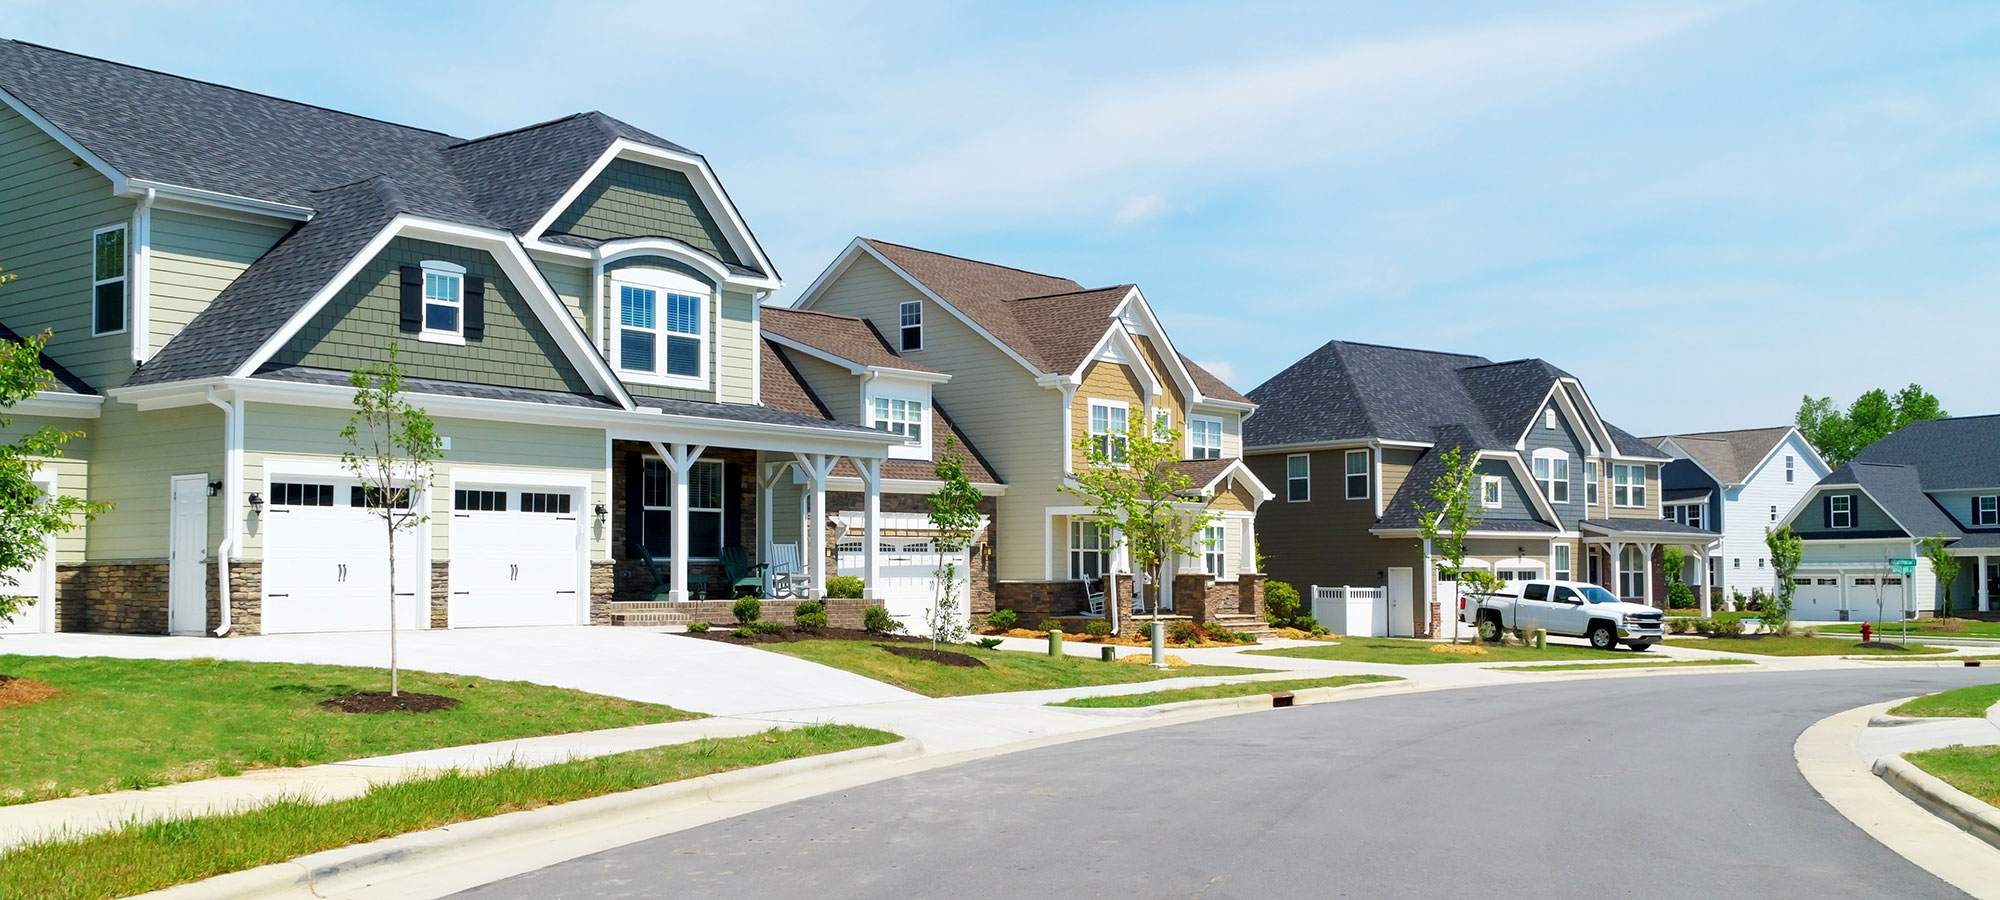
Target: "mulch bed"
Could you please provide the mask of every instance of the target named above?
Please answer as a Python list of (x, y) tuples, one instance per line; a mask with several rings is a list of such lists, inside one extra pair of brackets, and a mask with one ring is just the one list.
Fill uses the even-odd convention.
[(743, 638), (731, 633), (735, 626), (715, 624), (705, 633), (688, 632), (679, 636), (738, 644), (780, 643), (824, 639), (928, 644), (930, 638), (897, 634), (879, 634), (860, 629), (830, 627), (808, 630), (788, 626), (776, 633), (757, 633)]
[(986, 668), (985, 661), (966, 654), (941, 650), (933, 650), (927, 647), (883, 645), (882, 649), (898, 657), (928, 661), (948, 666), (968, 668)]
[(322, 707), (339, 712), (357, 714), (371, 714), (391, 712), (405, 712), (426, 713), (453, 709), (460, 705), (460, 701), (455, 697), (408, 692), (402, 692), (394, 696), (387, 692), (357, 692), (328, 699), (320, 702)]
[(1863, 648), (1907, 652), (1910, 648), (1903, 644), (1878, 640), (1878, 641), (1857, 642), (1857, 647)]
[(60, 692), (51, 686), (40, 682), (0, 674), (0, 708), (6, 708), (30, 705), (56, 696)]

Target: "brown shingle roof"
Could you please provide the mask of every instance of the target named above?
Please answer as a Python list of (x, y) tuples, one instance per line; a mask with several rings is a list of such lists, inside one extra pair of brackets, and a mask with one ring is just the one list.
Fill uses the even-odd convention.
[[(934, 405), (931, 411), (943, 434), (950, 434), (954, 442), (953, 452), (964, 455), (964, 475), (975, 484), (1003, 484), (1001, 480), (942, 408)], [(932, 458), (931, 462), (892, 459), (885, 461), (881, 472), (885, 478), (924, 481), (935, 480), (935, 464), (945, 456), (944, 443), (940, 434), (934, 433), (932, 437)], [(837, 476), (859, 477), (859, 473), (850, 460), (843, 458), (836, 465), (832, 473)]]
[(760, 402), (767, 407), (796, 414), (832, 420), (831, 414), (805, 384), (804, 380), (773, 344), (767, 340), (761, 342), (761, 391)]
[(1208, 398), (1243, 403), (1250, 403), (1254, 402), (1228, 385), (1219, 378), (1194, 362), (1183, 354), (1179, 357), (1182, 363), (1187, 369), (1202, 395)]
[(1023, 324), (1033, 346), (1048, 371), (1066, 374), (1073, 372), (1082, 364), (1112, 325), (1111, 314), (1132, 291), (1133, 286), (1128, 284), (1104, 288), (1009, 300), (1004, 305), (1010, 315)]
[(936, 372), (932, 368), (897, 355), (867, 321), (855, 317), (781, 307), (765, 307), (760, 314), (764, 331), (814, 348), (859, 365), (901, 369), (922, 372)]
[(1656, 448), (1670, 437), (1685, 450), (1700, 465), (1726, 484), (1743, 484), (1755, 466), (1762, 461), (1791, 430), (1790, 426), (1650, 437), (1643, 440)]

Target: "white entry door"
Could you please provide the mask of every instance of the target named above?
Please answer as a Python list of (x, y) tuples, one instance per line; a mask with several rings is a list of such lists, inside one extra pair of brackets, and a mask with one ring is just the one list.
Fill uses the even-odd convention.
[(174, 476), (170, 482), (169, 631), (174, 634), (192, 635), (203, 633), (207, 627), (208, 602), (207, 598), (208, 478), (205, 474)]
[(1394, 637), (1414, 637), (1414, 570), (1407, 567), (1393, 567), (1386, 570), (1387, 588), (1387, 635)]
[(587, 624), (588, 618), (581, 561), (583, 497), (572, 488), (549, 486), (467, 485), (454, 485), (452, 517), (450, 521), (449, 620), (451, 627), (466, 627)]
[[(53, 554), (55, 539), (53, 535), (45, 540), (47, 553), (27, 568), (16, 572), (0, 574), (0, 595), (23, 598), (24, 603), (7, 621), (0, 621), (0, 634), (50, 632), (54, 630), (52, 591)], [(53, 483), (44, 483), (37, 481), (45, 492), (53, 489)]]
[[(353, 478), (333, 476), (273, 476), (262, 518), (264, 522), (263, 602), (262, 627), (263, 633), (387, 630), (390, 622), (390, 572), (386, 526)], [(396, 541), (395, 607), (397, 627), (415, 629), (428, 620), (429, 600), (419, 592), (427, 580), (421, 570), (424, 533), (421, 528), (399, 532)]]

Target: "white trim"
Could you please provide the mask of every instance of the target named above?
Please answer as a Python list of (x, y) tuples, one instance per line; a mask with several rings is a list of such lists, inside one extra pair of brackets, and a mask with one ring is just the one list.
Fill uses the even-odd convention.
[[(1115, 438), (1121, 443), (1122, 457), (1129, 457), (1130, 448), (1123, 445), (1129, 438), (1131, 424), (1131, 404), (1127, 401), (1115, 400), (1087, 397), (1086, 418), (1087, 435), (1094, 441), (1101, 433), (1095, 430), (1094, 417), (1094, 410), (1103, 406), (1107, 411), (1106, 431), (1101, 434), (1108, 440), (1103, 454), (1110, 459), (1111, 439)], [(1125, 428), (1113, 428), (1110, 412), (1114, 409), (1123, 412), (1125, 419)]]
[[(1223, 435), (1227, 423), (1221, 417), (1190, 412), (1184, 416), (1186, 436), (1186, 446), (1184, 451), (1189, 459), (1221, 459)], [(1212, 448), (1195, 445), (1194, 426), (1197, 422), (1214, 425), (1216, 441)], [(1214, 456), (1197, 456), (1195, 451), (1212, 449), (1216, 452)]]
[[(420, 264), (423, 280), (420, 291), (419, 341), (450, 344), (464, 346), (466, 341), (464, 334), (465, 325), (464, 280), (467, 274), (463, 266), (440, 260), (423, 260)], [(456, 328), (451, 330), (434, 328), (430, 324), (429, 309), (433, 304), (454, 309)], [(433, 298), (430, 293), (430, 278), (433, 274), (451, 280), (454, 296)]]
[[(897, 347), (898, 353), (920, 351), (924, 346), (923, 303), (922, 299), (912, 301), (900, 301), (898, 305)], [(916, 346), (909, 346), (908, 331), (912, 328), (916, 329)], [(905, 320), (910, 307), (915, 307), (916, 320), (913, 324)]]
[(1566, 524), (1541, 489), (1540, 483), (1536, 481), (1529, 463), (1516, 453), (1475, 451), (1475, 463), (1488, 458), (1504, 458), (1515, 473), (1518, 482), (1536, 511), (1546, 522), (1561, 529)]
[[(1370, 460), (1373, 454), (1371, 450), (1363, 448), (1343, 451), (1343, 499), (1349, 500), (1360, 499), (1371, 499), (1374, 494), (1374, 479)], [(1352, 492), (1352, 480), (1357, 473), (1365, 479), (1363, 494), (1357, 495)], [(1361, 473), (1351, 472), (1351, 461), (1356, 454), (1362, 454), (1364, 462)]]
[[(1626, 509), (1644, 509), (1648, 505), (1644, 498), (1647, 488), (1647, 464), (1632, 462), (1613, 462), (1611, 468), (1611, 476), (1609, 508)], [(1639, 479), (1636, 485), (1628, 484), (1621, 486), (1627, 488), (1627, 502), (1618, 502), (1618, 492), (1621, 485), (1617, 482), (1618, 469), (1638, 469)], [(1634, 486), (1640, 494), (1640, 503), (1629, 503)]]
[(40, 391), (31, 397), (18, 402), (10, 409), (14, 414), (70, 418), (96, 419), (100, 417), (104, 398), (100, 396), (65, 393), (50, 391)]
[[(699, 390), (709, 388), (713, 369), (708, 358), (717, 345), (714, 335), (719, 304), (719, 290), (697, 279), (670, 270), (630, 267), (607, 273), (610, 288), (619, 290), (606, 292), (608, 348), (613, 371), (624, 381), (669, 387)], [(668, 300), (675, 295), (696, 300), (697, 373), (691, 376), (666, 373), (669, 341), (674, 338), (687, 339), (690, 335), (669, 330), (666, 325)], [(654, 340), (654, 370), (648, 371), (628, 368), (623, 361), (623, 330), (651, 333)], [(623, 323), (622, 288), (652, 292), (654, 302), (652, 327), (630, 326)], [(613, 304), (618, 306), (617, 317), (608, 315)]]
[(948, 382), (951, 378), (950, 374), (938, 372), (894, 367), (866, 365), (818, 347), (776, 333), (764, 333), (763, 338), (789, 349), (797, 351), (848, 370), (849, 374), (858, 376), (871, 375), (892, 377), (917, 382), (936, 384)]
[[(1855, 528), (1858, 518), (1854, 495), (1846, 493), (1832, 493), (1827, 496), (1826, 528), (1830, 530), (1851, 530)], [(1837, 516), (1844, 513), (1846, 520), (1846, 524), (1837, 524)], [(1836, 509), (1837, 501), (1844, 501), (1846, 509)]]
[[(1573, 474), (1568, 471), (1572, 458), (1568, 452), (1559, 448), (1545, 448), (1535, 449), (1531, 455), (1530, 471), (1537, 492), (1542, 493), (1549, 504), (1560, 503), (1568, 504), (1575, 502), (1571, 490)], [(1545, 480), (1535, 468), (1533, 464), (1549, 459), (1549, 476)], [(1562, 478), (1558, 480), (1555, 473), (1555, 464), (1558, 460), (1562, 461), (1565, 472)], [(1558, 484), (1562, 486), (1563, 497), (1559, 500), (1553, 495)]]
[[(88, 258), (85, 265), (89, 268), (90, 295), (89, 299), (91, 338), (124, 334), (132, 329), (132, 274), (134, 263), (130, 223), (122, 221), (93, 229), (90, 234)], [(120, 233), (123, 256), (120, 274), (112, 278), (99, 278), (96, 271), (97, 243), (100, 236), (116, 231)], [(119, 307), (120, 323), (118, 328), (99, 330), (97, 288), (117, 282), (121, 288), (122, 299)]]
[(1498, 476), (1481, 475), (1481, 504), (1484, 509), (1502, 509), (1504, 501), (1504, 479)]
[[(1311, 461), (1309, 453), (1286, 454), (1285, 461), (1285, 471), (1287, 492), (1286, 497), (1288, 502), (1311, 502)], [(1292, 474), (1290, 463), (1294, 458), (1304, 460), (1306, 465), (1305, 473), (1301, 476)], [(1292, 497), (1291, 484), (1295, 481), (1303, 481), (1305, 485), (1305, 497)]]
[(142, 364), (151, 356), (150, 307), (151, 273), (152, 211), (157, 198), (157, 190), (146, 188), (135, 205), (129, 237), (130, 247), (128, 282), (129, 325), (131, 334), (131, 357), (136, 365)]
[[(1214, 477), (1201, 487), (1203, 492), (1213, 495), (1219, 493), (1216, 488), (1226, 480), (1232, 480), (1250, 489), (1253, 495), (1259, 498), (1259, 504), (1274, 499), (1276, 495), (1256, 477), (1254, 473), (1241, 458), (1229, 458), (1229, 463)], [(1230, 515), (1233, 511), (1222, 511), (1222, 515)]]
[(10, 92), (0, 89), (0, 100), (37, 128), (56, 141), (65, 149), (82, 160), (94, 170), (112, 182), (112, 194), (123, 195), (130, 191), (131, 184), (130, 180), (104, 160), (50, 122)]
[(1147, 363), (1134, 338), (1120, 322), (1114, 320), (1073, 372), (1065, 377), (1080, 383), (1086, 371), (1095, 363), (1105, 363), (1123, 366), (1134, 371), (1140, 378), (1150, 400), (1159, 396), (1165, 386)]
[(1242, 405), (1232, 401), (1207, 397), (1201, 393), (1191, 374), (1181, 362), (1180, 355), (1139, 288), (1135, 286), (1112, 312), (1113, 316), (1122, 320), (1128, 313), (1134, 310), (1134, 301), (1137, 300), (1136, 310), (1141, 317), (1141, 324), (1145, 326), (1146, 336), (1155, 340), (1159, 345), (1156, 349), (1181, 388), (1190, 405), (1195, 402), (1202, 402), (1226, 405)]
[(1245, 446), (1244, 451), (1246, 455), (1307, 452), (1323, 450), (1336, 450), (1360, 447), (1373, 447), (1426, 450), (1435, 447), (1434, 443), (1365, 438), (1349, 440), (1305, 442), (1265, 445)]

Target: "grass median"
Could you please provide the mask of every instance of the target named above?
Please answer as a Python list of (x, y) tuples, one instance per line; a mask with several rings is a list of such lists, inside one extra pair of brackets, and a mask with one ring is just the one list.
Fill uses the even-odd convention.
[(1905, 758), (1917, 767), (1968, 794), (1990, 805), (2000, 806), (2000, 746), (1966, 746), (1962, 745), (1905, 754)]
[(1975, 718), (1984, 717), (1995, 704), (2000, 702), (2000, 684), (1988, 684), (1946, 691), (1913, 699), (1889, 710), (1892, 715), (1912, 717), (1952, 717)]
[[(1263, 669), (1215, 666), (1189, 666), (1162, 670), (1143, 665), (1105, 663), (1096, 659), (952, 646), (949, 651), (978, 659), (983, 666), (950, 666), (927, 660), (894, 655), (872, 641), (822, 639), (758, 645), (762, 648), (848, 671), (931, 697), (941, 697), (1142, 682), (1177, 677), (1261, 674)], [(895, 646), (925, 648), (928, 644), (903, 644)]]
[(694, 714), (667, 707), (535, 684), (405, 671), (400, 682), (405, 691), (449, 695), (462, 701), (456, 709), (427, 713), (348, 714), (320, 707), (321, 700), (358, 691), (387, 689), (387, 671), (366, 668), (204, 660), (149, 660), (0, 656), (0, 674), (44, 687), (49, 693), (31, 703), (0, 707), (0, 805), (239, 774), (252, 769), (309, 765), (433, 748), (695, 718)]
[(1795, 636), (1762, 635), (1737, 638), (1673, 639), (1665, 642), (1667, 646), (1754, 655), (1794, 657), (1801, 656), (1861, 656), (1906, 657), (1949, 653), (1948, 649), (1915, 644), (1891, 644), (1873, 643), (1865, 645), (1853, 641), (1836, 638)]
[(1503, 671), (1582, 671), (1651, 668), (1721, 666), (1734, 665), (1753, 665), (1755, 661), (1736, 659), (1679, 660), (1661, 658), (1654, 661), (1602, 663), (1580, 663), (1549, 665), (1524, 665), (1491, 667)]
[(1339, 687), (1356, 684), (1404, 680), (1394, 676), (1372, 675), (1352, 675), (1316, 678), (1246, 682), (1140, 693), (1076, 698), (1048, 704), (1052, 706), (1079, 708), (1134, 708), (1197, 700), (1232, 698), (1315, 688)]
[(890, 743), (900, 739), (891, 733), (852, 726), (817, 725), (742, 737), (709, 740), (531, 768), (508, 767), (475, 774), (446, 773), (439, 777), (379, 786), (360, 797), (318, 804), (291, 799), (237, 814), (198, 817), (136, 825), (98, 835), (26, 845), (0, 855), (0, 896), (79, 900), (129, 896), (333, 849), (461, 822), (770, 763)]
[[(1989, 621), (1954, 618), (1948, 620), (1924, 619), (1907, 622), (1908, 632), (1913, 635), (1944, 637), (2000, 638), (2000, 621)], [(1901, 634), (1906, 623), (1887, 622), (1871, 624), (1872, 634), (1879, 636), (1893, 636)], [(1826, 633), (1838, 633), (1857, 634), (1862, 627), (1858, 624), (1819, 625), (1819, 630)]]
[(1515, 645), (1502, 646), (1480, 645), (1484, 653), (1473, 655), (1438, 652), (1430, 649), (1436, 642), (1409, 639), (1345, 637), (1337, 643), (1314, 646), (1245, 651), (1245, 655), (1260, 655), (1355, 662), (1399, 664), (1437, 664), (1515, 662), (1602, 659), (1632, 660), (1634, 652), (1596, 650), (1585, 647), (1551, 644), (1541, 649)]

